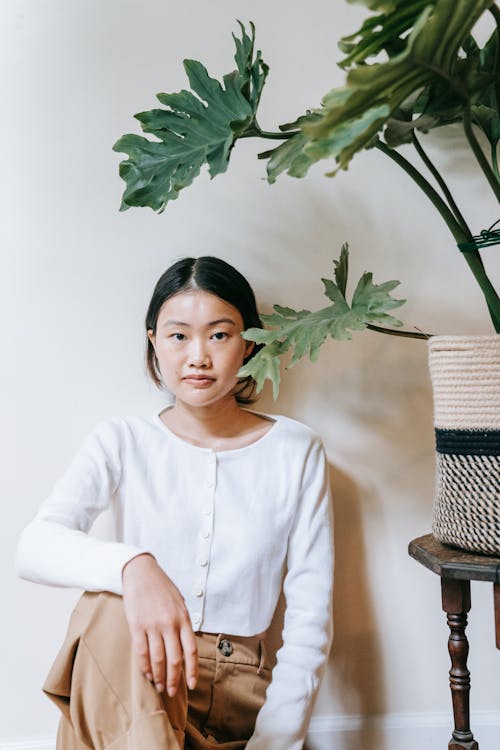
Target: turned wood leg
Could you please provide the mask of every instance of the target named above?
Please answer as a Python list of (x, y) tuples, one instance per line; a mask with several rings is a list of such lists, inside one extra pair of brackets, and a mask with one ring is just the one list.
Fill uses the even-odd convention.
[(470, 581), (441, 578), (442, 592), (442, 606), (447, 615), (447, 620), (450, 630), (448, 648), (451, 660), (450, 679), (450, 685), (452, 696), (454, 720), (454, 730), (448, 746), (449, 750), (478, 750), (478, 744), (475, 740), (470, 729), (469, 695), (470, 691), (470, 674), (467, 668), (467, 661), (469, 646), (465, 631), (467, 624), (467, 614), (471, 607), (470, 594)]

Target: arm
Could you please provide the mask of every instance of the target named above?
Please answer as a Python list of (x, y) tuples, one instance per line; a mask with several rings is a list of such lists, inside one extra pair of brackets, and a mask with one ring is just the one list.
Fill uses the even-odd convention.
[(19, 541), (16, 564), (18, 575), (31, 581), (59, 586), (77, 587), (90, 591), (110, 591), (123, 596), (125, 610), (135, 652), (142, 670), (156, 685), (158, 690), (168, 689), (170, 695), (174, 695), (178, 687), (183, 656), (186, 663), (186, 672), (189, 688), (196, 684), (198, 668), (195, 638), (182, 595), (148, 551), (135, 546), (117, 542), (102, 541), (88, 536), (88, 532), (98, 515), (109, 507), (110, 501), (120, 482), (122, 461), (119, 425), (115, 422), (103, 422), (97, 425), (41, 507), (36, 517), (24, 530)]
[(23, 578), (39, 583), (57, 586), (81, 588), (90, 591), (107, 590), (118, 594), (122, 593), (121, 573), (125, 564), (135, 556), (146, 551), (133, 545), (104, 541), (88, 536), (88, 532), (98, 515), (108, 508), (113, 494), (119, 485), (121, 474), (121, 464), (119, 430), (118, 423), (111, 422), (100, 422), (85, 441), (68, 468), (42, 505), (33, 521), (24, 529), (19, 540), (16, 561), (16, 572)]
[(289, 539), (287, 559), (287, 571), (283, 586), (286, 599), (286, 607), (283, 632), (283, 644), (277, 653), (277, 662), (273, 670), (271, 683), (268, 688), (265, 702), (258, 715), (254, 732), (247, 745), (247, 750), (302, 750), (314, 702), (326, 664), (333, 636), (332, 604), (333, 572), (333, 539), (331, 506), (328, 478), (328, 468), (321, 442), (317, 440), (312, 443), (304, 468), (301, 497)]

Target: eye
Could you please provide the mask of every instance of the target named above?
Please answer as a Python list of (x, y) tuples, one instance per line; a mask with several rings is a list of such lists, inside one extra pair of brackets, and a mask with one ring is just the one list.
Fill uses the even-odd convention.
[(216, 332), (212, 335), (212, 339), (219, 341), (223, 340), (228, 337), (229, 334), (226, 332), (218, 331), (220, 332)]
[(184, 341), (186, 338), (185, 334), (177, 332), (170, 334), (169, 338), (179, 342)]

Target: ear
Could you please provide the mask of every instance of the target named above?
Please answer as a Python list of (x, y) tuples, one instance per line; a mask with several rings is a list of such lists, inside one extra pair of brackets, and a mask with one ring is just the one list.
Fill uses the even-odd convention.
[(149, 339), (154, 349), (155, 347), (155, 341), (156, 337), (154, 332), (152, 329), (148, 329), (147, 334)]
[(247, 341), (246, 343), (245, 350), (245, 360), (249, 357), (253, 350), (255, 346), (255, 342), (251, 341)]

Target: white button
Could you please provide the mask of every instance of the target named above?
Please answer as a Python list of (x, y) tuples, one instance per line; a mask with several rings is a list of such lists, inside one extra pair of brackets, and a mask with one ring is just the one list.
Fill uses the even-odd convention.
[(203, 531), (201, 535), (203, 539), (209, 539), (210, 535), (210, 532), (208, 531)]
[(201, 616), (198, 614), (196, 614), (193, 616), (193, 620), (195, 624), (199, 624), (201, 621)]
[(199, 588), (195, 590), (195, 596), (198, 597), (202, 597), (204, 592), (203, 591), (201, 588)]
[(203, 507), (203, 512), (205, 515), (209, 515), (212, 513), (212, 509), (210, 505), (207, 505)]
[(211, 454), (209, 458), (209, 462), (212, 466), (213, 465), (216, 463), (216, 458), (215, 454)]
[(213, 480), (209, 480), (207, 484), (207, 487), (210, 489), (214, 487), (215, 486), (215, 482)]
[(208, 565), (208, 561), (204, 558), (203, 558), (199, 560), (199, 565), (203, 567), (206, 567)]

